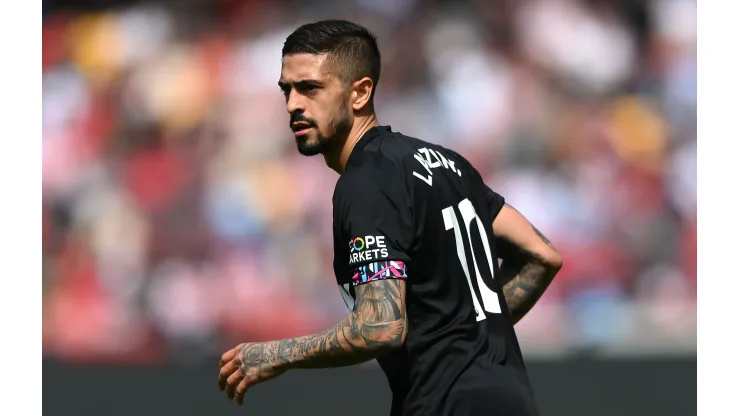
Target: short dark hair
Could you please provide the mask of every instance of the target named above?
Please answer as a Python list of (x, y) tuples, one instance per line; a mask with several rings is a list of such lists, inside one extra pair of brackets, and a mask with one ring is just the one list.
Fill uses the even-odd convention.
[(303, 25), (287, 37), (282, 50), (282, 56), (300, 53), (317, 54), (327, 54), (330, 61), (338, 67), (341, 80), (348, 85), (364, 77), (369, 77), (373, 82), (374, 86), (371, 96), (371, 103), (379, 81), (381, 64), (381, 60), (376, 38), (369, 30), (358, 24), (344, 20), (326, 20)]

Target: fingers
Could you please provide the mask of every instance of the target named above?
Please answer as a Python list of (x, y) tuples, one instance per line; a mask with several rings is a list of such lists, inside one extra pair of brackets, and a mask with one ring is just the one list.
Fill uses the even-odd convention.
[(236, 401), (239, 406), (243, 405), (245, 395), (248, 389), (249, 385), (249, 383), (248, 378), (244, 377), (239, 384), (236, 389)]
[(238, 353), (243, 344), (240, 344), (228, 351), (223, 354), (220, 361), (219, 378), (219, 388), (223, 391), (226, 387), (226, 382), (228, 377), (237, 369), (239, 365), (236, 359)]
[(226, 391), (229, 400), (233, 400), (236, 396), (236, 401), (239, 406), (243, 405), (245, 395), (250, 386), (250, 379), (256, 382), (257, 369), (250, 367), (247, 376), (242, 372), (241, 361), (239, 354), (244, 344), (241, 344), (223, 354), (220, 361), (219, 377), (218, 381), (220, 390)]
[(226, 389), (228, 398), (231, 400), (234, 398), (237, 385), (241, 382), (244, 376), (240, 369), (236, 369), (229, 377), (228, 376)]
[(220, 367), (223, 367), (225, 364), (234, 359), (238, 351), (241, 346), (241, 343), (240, 345), (224, 353), (221, 358), (220, 363)]
[(238, 369), (237, 363), (232, 360), (223, 365), (220, 370), (219, 377), (219, 387), (222, 391), (226, 388), (227, 382), (228, 377)]

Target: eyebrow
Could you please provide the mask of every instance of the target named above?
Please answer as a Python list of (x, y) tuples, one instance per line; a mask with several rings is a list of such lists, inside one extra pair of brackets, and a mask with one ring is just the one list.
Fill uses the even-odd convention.
[(309, 87), (322, 87), (323, 83), (317, 80), (309, 79), (299, 80), (292, 82), (287, 82), (281, 81), (283, 80), (278, 81), (278, 86), (283, 90), (288, 90), (292, 86), (298, 89), (301, 89)]

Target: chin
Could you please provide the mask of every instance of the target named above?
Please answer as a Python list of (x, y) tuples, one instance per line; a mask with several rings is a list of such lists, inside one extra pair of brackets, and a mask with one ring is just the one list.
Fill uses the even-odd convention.
[(298, 149), (299, 153), (304, 156), (315, 156), (321, 154), (322, 154), (321, 149), (322, 148), (316, 147), (311, 147), (299, 146)]
[(308, 134), (295, 138), (298, 151), (301, 155), (308, 156), (314, 156), (325, 153), (330, 146), (330, 141), (313, 129)]
[(298, 139), (296, 142), (298, 151), (301, 155), (308, 156), (315, 156), (321, 154), (323, 150), (323, 146), (319, 142), (306, 140), (302, 140)]

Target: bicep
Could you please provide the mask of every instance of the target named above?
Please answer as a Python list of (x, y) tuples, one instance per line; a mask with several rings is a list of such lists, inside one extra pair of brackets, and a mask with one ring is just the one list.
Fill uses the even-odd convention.
[(549, 240), (520, 213), (506, 203), (493, 221), (493, 233), (503, 258), (521, 256), (533, 257), (546, 264), (555, 267), (560, 267), (562, 260), (560, 255)]
[(373, 343), (394, 346), (402, 345), (405, 341), (406, 333), (406, 287), (404, 279), (392, 279), (377, 280), (355, 286), (356, 299), (353, 314), (354, 321), (353, 332), (357, 332), (357, 336), (361, 336), (370, 347)]
[(403, 319), (406, 315), (405, 310), (406, 288), (404, 279), (383, 279), (361, 284), (355, 286), (356, 300), (356, 306), (355, 311), (361, 313), (367, 318), (371, 317), (377, 321), (389, 321)]

